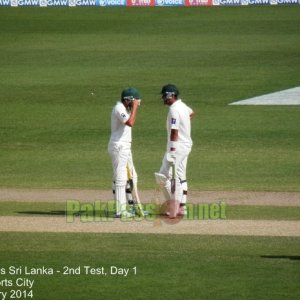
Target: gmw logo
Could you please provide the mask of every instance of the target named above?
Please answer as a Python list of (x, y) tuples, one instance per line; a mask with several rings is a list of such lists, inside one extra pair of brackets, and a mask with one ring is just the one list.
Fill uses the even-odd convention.
[(11, 0), (11, 6), (15, 7), (18, 6), (36, 6), (40, 5), (40, 1), (38, 0)]
[(0, 6), (7, 6), (11, 5), (11, 1), (9, 0), (0, 0)]
[(269, 0), (249, 0), (248, 3), (249, 1), (249, 5), (264, 4), (269, 4)]
[(69, 6), (73, 7), (78, 6), (96, 6), (96, 0), (69, 0)]
[(69, 2), (68, 4), (68, 0), (48, 0), (48, 6), (68, 6)]
[(241, 0), (213, 0), (213, 5), (240, 5)]

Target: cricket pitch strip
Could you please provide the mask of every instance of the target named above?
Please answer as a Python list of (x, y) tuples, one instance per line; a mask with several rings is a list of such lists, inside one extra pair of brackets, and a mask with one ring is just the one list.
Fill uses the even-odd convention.
[[(0, 217), (0, 231), (13, 232), (70, 232), (105, 233), (128, 233), (151, 234), (187, 234), (210, 235), (236, 235), (259, 236), (300, 236), (300, 221), (270, 220), (181, 220), (173, 224), (169, 222), (165, 222), (164, 217), (160, 217), (152, 221), (147, 219), (140, 221), (133, 220), (129, 221), (123, 221), (118, 219), (114, 219), (106, 222), (82, 222), (77, 217), (74, 222), (68, 223), (65, 216), (26, 216), (4, 216)], [(189, 195), (189, 203), (210, 203), (222, 201), (229, 205), (297, 206), (300, 206), (300, 192), (241, 192), (237, 191), (227, 192), (201, 192), (191, 191)], [(104, 201), (111, 200), (111, 191), (95, 190), (59, 189), (0, 189), (0, 201), (31, 202), (63, 202), (71, 199), (89, 202), (99, 200)], [(143, 203), (154, 197), (154, 191), (139, 191)]]

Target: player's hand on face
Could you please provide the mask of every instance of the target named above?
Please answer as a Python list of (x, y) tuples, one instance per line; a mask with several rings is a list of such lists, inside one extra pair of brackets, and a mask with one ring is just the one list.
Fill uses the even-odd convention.
[(141, 100), (140, 99), (136, 99), (132, 101), (132, 106), (135, 106), (136, 107), (140, 105)]

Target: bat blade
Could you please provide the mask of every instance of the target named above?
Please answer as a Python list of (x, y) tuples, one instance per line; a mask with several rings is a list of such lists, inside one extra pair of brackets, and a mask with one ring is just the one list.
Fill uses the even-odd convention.
[(174, 194), (176, 190), (176, 186), (175, 179), (171, 179), (171, 193)]
[(174, 194), (175, 194), (176, 188), (175, 172), (175, 164), (173, 164), (172, 167), (172, 172), (171, 187), (171, 193)]
[(171, 199), (169, 202), (169, 218), (171, 219), (175, 219), (177, 215), (178, 210), (177, 203), (176, 198), (175, 200), (176, 184), (175, 168), (175, 164), (172, 164), (172, 171), (171, 186)]
[(127, 173), (131, 190), (132, 192), (133, 198), (137, 208), (137, 212), (140, 217), (144, 217), (145, 216), (142, 205), (140, 201), (139, 195), (138, 192), (137, 187), (134, 183), (132, 179), (132, 171), (130, 169), (128, 163), (127, 165)]
[(137, 213), (142, 217), (144, 217), (145, 216), (142, 205), (140, 201), (139, 195), (138, 192), (136, 185), (133, 185), (133, 189), (135, 201), (136, 201), (137, 209)]

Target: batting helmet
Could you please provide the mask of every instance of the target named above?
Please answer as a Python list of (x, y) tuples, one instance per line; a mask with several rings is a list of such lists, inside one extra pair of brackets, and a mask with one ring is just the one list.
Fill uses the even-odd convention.
[(130, 87), (125, 89), (124, 89), (121, 94), (121, 100), (128, 100), (141, 99), (141, 98), (140, 94), (136, 88)]
[(161, 94), (164, 95), (170, 95), (174, 94), (173, 95), (177, 96), (179, 95), (179, 91), (177, 87), (173, 84), (167, 84), (162, 87)]

